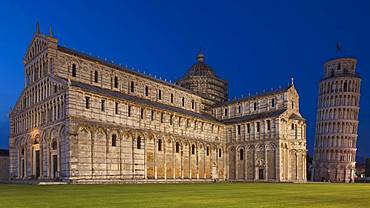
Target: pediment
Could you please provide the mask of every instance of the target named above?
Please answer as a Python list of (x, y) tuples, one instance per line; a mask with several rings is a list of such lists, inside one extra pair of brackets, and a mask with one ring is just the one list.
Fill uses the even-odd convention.
[(48, 47), (48, 41), (46, 37), (41, 34), (35, 34), (30, 44), (27, 49), (26, 53), (23, 60), (24, 64), (27, 63), (43, 51)]

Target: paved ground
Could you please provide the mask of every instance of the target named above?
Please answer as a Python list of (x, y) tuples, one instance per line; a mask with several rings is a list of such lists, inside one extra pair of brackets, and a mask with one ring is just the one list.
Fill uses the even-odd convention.
[(119, 185), (56, 185), (46, 186), (24, 185), (0, 185), (0, 207), (30, 207), (45, 208), (50, 207), (54, 208), (65, 207), (72, 208), (77, 207), (161, 207), (202, 207), (213, 208), (220, 207), (224, 208), (229, 207), (279, 207), (286, 208), (290, 207), (331, 208), (329, 207), (338, 208), (342, 207), (351, 208), (370, 207), (370, 184), (286, 184), (240, 183), (220, 183), (218, 184), (153, 184)]

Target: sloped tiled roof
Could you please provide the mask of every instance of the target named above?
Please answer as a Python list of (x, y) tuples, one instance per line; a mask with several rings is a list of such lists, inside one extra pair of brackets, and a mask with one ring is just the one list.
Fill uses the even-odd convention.
[(188, 89), (180, 86), (175, 83), (170, 83), (166, 81), (159, 79), (153, 77), (149, 75), (134, 71), (120, 65), (112, 63), (90, 55), (84, 53), (79, 51), (62, 46), (58, 45), (58, 50), (59, 50), (65, 53), (78, 56), (85, 59), (95, 62), (97, 62), (106, 66), (114, 68), (118, 70), (138, 76), (147, 79), (175, 88), (186, 92), (195, 95), (199, 96), (199, 95)]
[(221, 81), (215, 73), (213, 69), (207, 64), (206, 65), (204, 55), (203, 53), (199, 53), (197, 56), (197, 62), (190, 67), (185, 76), (183, 79), (194, 77), (207, 77), (214, 78)]
[(216, 77), (216, 76), (214, 72), (210, 66), (203, 62), (198, 62), (194, 64), (193, 64), (189, 70), (188, 71), (186, 75), (187, 76), (203, 76)]
[(285, 92), (294, 85), (289, 85), (288, 87), (267, 92), (255, 95), (254, 95), (239, 99), (231, 100), (227, 102), (221, 103), (217, 105), (213, 106), (214, 108), (219, 107), (230, 105), (232, 104), (241, 102), (256, 98), (261, 97), (262, 97), (270, 95), (277, 94)]
[(300, 120), (305, 121), (305, 119), (301, 116), (297, 114), (293, 113), (289, 118), (295, 120)]
[(286, 112), (287, 109), (282, 109), (280, 110), (267, 112), (259, 113), (238, 117), (222, 120), (222, 123), (227, 124), (232, 124), (245, 122), (250, 121), (267, 118), (275, 117), (279, 116), (285, 112)]

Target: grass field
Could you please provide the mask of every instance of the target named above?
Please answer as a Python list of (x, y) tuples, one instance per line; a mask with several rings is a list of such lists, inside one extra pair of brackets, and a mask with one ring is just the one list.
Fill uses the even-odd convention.
[(237, 183), (233, 184), (223, 183), (218, 184), (153, 184), (131, 185), (61, 185), (45, 186), (23, 185), (0, 185), (0, 207), (8, 208), (23, 207), (53, 208), (66, 207), (72, 208), (77, 207), (161, 207), (202, 207), (213, 208), (220, 207), (224, 208), (229, 207), (281, 207), (285, 208), (292, 207), (307, 207), (314, 208), (318, 207), (349, 208), (370, 207), (370, 184), (273, 184)]

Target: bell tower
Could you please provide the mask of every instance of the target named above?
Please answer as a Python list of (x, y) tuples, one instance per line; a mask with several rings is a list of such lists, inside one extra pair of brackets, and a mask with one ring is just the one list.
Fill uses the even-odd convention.
[(316, 128), (315, 137), (313, 168), (312, 177), (313, 181), (348, 182), (354, 182), (357, 135), (360, 93), (360, 86), (361, 78), (356, 72), (357, 59), (349, 57), (331, 59), (324, 64), (324, 78), (320, 81), (319, 88), (319, 94), (317, 108)]

